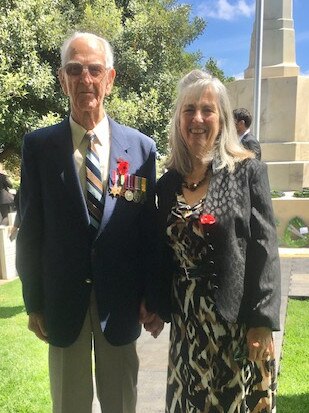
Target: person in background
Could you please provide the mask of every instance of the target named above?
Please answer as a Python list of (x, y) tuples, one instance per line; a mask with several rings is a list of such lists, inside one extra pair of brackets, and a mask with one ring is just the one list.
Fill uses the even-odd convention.
[(261, 160), (261, 149), (260, 144), (256, 137), (251, 133), (250, 128), (252, 121), (252, 117), (250, 113), (247, 109), (243, 108), (239, 108), (233, 110), (234, 119), (237, 132), (243, 146), (248, 149), (254, 152), (257, 159)]
[(8, 225), (8, 214), (10, 211), (14, 203), (14, 196), (10, 191), (11, 187), (12, 189), (12, 184), (8, 176), (6, 171), (1, 167), (0, 174), (0, 224), (3, 225)]
[(166, 320), (171, 317), (170, 343), (166, 403), (166, 413), (245, 412), (274, 412), (276, 387), (274, 345), (271, 331), (279, 330), (280, 284), (280, 270), (275, 223), (270, 195), (266, 165), (253, 157), (253, 153), (242, 146), (237, 136), (226, 89), (220, 81), (199, 70), (193, 70), (180, 80), (177, 98), (170, 128), (170, 140), (171, 154), (167, 164), (168, 171), (158, 180), (157, 187), (160, 241), (162, 246), (161, 259), (162, 291), (166, 290), (158, 313)]
[(13, 225), (10, 230), (10, 240), (12, 241), (16, 238), (20, 224), (21, 216), (20, 218), (20, 213), (19, 194), (19, 190), (18, 188), (14, 197), (14, 205), (16, 213)]
[(92, 355), (94, 359), (96, 390), (102, 411), (116, 413), (134, 413), (136, 404), (138, 363), (136, 340), (140, 334), (142, 324), (152, 323), (152, 334), (156, 337), (164, 326), (154, 313), (151, 289), (154, 257), (155, 209), (154, 197), (156, 148), (153, 140), (136, 130), (119, 124), (108, 116), (104, 107), (104, 100), (111, 92), (116, 74), (113, 64), (113, 53), (110, 45), (105, 39), (89, 33), (76, 32), (65, 41), (61, 49), (61, 65), (58, 75), (64, 93), (70, 99), (70, 116), (58, 124), (26, 134), (23, 143), (22, 170), (20, 192), (21, 222), (17, 239), (17, 267), (22, 283), (24, 300), (29, 319), (29, 328), (40, 339), (49, 343), (49, 373), (54, 413), (91, 413), (93, 400)]

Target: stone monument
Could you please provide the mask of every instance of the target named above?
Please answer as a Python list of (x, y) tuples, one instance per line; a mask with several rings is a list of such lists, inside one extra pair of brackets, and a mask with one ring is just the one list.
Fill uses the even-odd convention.
[[(260, 139), (262, 154), (262, 160), (267, 163), (271, 189), (287, 192), (287, 199), (291, 192), (309, 186), (309, 76), (303, 76), (299, 74), (299, 68), (296, 63), (295, 48), (295, 34), (292, 14), (293, 4), (292, 0), (266, 0), (264, 4), (262, 61)], [(244, 79), (234, 81), (227, 85), (231, 100), (232, 108), (245, 107), (253, 114), (254, 84), (255, 42), (255, 25), (254, 25), (251, 41), (249, 65), (244, 74)], [(294, 198), (280, 204), (281, 200), (273, 200), (274, 209), (279, 223), (278, 232), (280, 236), (291, 215), (299, 215), (309, 226), (309, 199), (298, 199)]]
[(10, 231), (12, 227), (15, 217), (16, 212), (8, 214), (9, 221), (9, 225), (0, 225), (0, 279), (8, 280), (13, 279), (17, 277), (17, 272), (15, 264), (16, 252), (16, 244), (15, 239), (11, 239), (10, 235)]

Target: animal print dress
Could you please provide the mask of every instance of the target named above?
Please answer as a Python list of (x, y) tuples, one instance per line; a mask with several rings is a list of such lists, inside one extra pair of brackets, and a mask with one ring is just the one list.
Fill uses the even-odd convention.
[[(173, 282), (173, 311), (171, 325), (166, 404), (166, 413), (267, 413), (275, 411), (275, 363), (273, 354), (267, 361), (251, 363), (243, 354), (245, 343), (245, 326), (226, 322), (217, 311), (214, 302), (213, 293), (216, 286), (214, 280), (203, 275), (191, 277), (181, 272), (175, 275)], [(205, 236), (199, 221), (199, 216), (203, 209), (203, 200), (192, 207), (187, 205), (182, 195), (177, 195), (177, 202), (168, 219), (167, 235), (180, 267), (190, 268), (199, 266), (204, 255), (210, 253), (211, 244), (205, 242)]]

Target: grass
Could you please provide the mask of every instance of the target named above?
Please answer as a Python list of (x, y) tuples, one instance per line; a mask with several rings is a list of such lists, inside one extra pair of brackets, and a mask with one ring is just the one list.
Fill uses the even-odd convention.
[[(27, 328), (27, 316), (24, 309), (21, 293), (21, 282), (17, 280), (0, 286), (0, 413), (51, 413), (51, 407), (49, 389), (47, 358), (48, 348), (46, 344), (37, 339)], [(309, 300), (289, 300), (284, 342), (283, 357), (280, 367), (278, 400), (277, 407), (277, 413), (309, 413)]]
[(48, 372), (47, 361), (48, 349), (47, 345), (36, 338), (27, 328), (27, 316), (23, 304), (20, 281), (17, 280), (0, 286), (0, 402), (0, 413), (51, 413), (51, 407), (49, 389)]
[(300, 300), (290, 299), (288, 305), (288, 309), (285, 327), (284, 343), (283, 348), (283, 357), (280, 366), (280, 370), (278, 388), (278, 394), (277, 413), (302, 413), (309, 412), (309, 300)]

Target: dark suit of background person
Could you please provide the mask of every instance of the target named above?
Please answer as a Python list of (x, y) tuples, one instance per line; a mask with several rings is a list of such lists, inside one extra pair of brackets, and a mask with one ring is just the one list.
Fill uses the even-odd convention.
[(0, 223), (4, 224), (5, 225), (7, 224), (6, 220), (11, 206), (14, 202), (14, 196), (9, 192), (9, 188), (12, 188), (12, 184), (6, 173), (2, 172), (2, 174), (0, 171), (0, 212), (1, 214), (0, 219)]
[(243, 146), (248, 149), (254, 152), (257, 159), (261, 160), (261, 149), (260, 144), (256, 137), (251, 133), (250, 128), (252, 121), (252, 117), (250, 113), (247, 109), (244, 108), (234, 109), (233, 112), (236, 129), (239, 137)]
[[(112, 59), (108, 57), (108, 48), (93, 35), (77, 33), (69, 40), (67, 53), (62, 51), (62, 66), (58, 74), (64, 93), (70, 97), (71, 116), (60, 123), (28, 134), (24, 137), (21, 188), (21, 213), (22, 219), (17, 240), (17, 265), (23, 286), (23, 294), (29, 318), (29, 328), (49, 344), (49, 360), (53, 413), (90, 413), (92, 401), (91, 350), (91, 331), (94, 336), (97, 394), (104, 412), (117, 413), (135, 413), (138, 361), (135, 342), (140, 333), (139, 312), (142, 299), (150, 306), (147, 296), (152, 263), (154, 217), (155, 145), (152, 140), (136, 130), (121, 125), (106, 116), (103, 106), (104, 97), (110, 93), (115, 75)], [(104, 121), (110, 136), (103, 136), (103, 140), (110, 139), (110, 150), (103, 217), (95, 239), (90, 239), (89, 218), (85, 200), (85, 175), (82, 182), (78, 159), (80, 155), (75, 148), (77, 136), (81, 139), (85, 154), (87, 143), (83, 143), (84, 132), (91, 129), (98, 133)], [(120, 160), (129, 162), (129, 173), (147, 178), (147, 199), (145, 203), (129, 201), (122, 196), (114, 197), (107, 191), (112, 185), (113, 174)], [(89, 70), (89, 64), (99, 62), (107, 68), (102, 79), (93, 77)], [(72, 73), (68, 62), (79, 62), (84, 65), (80, 74)]]

